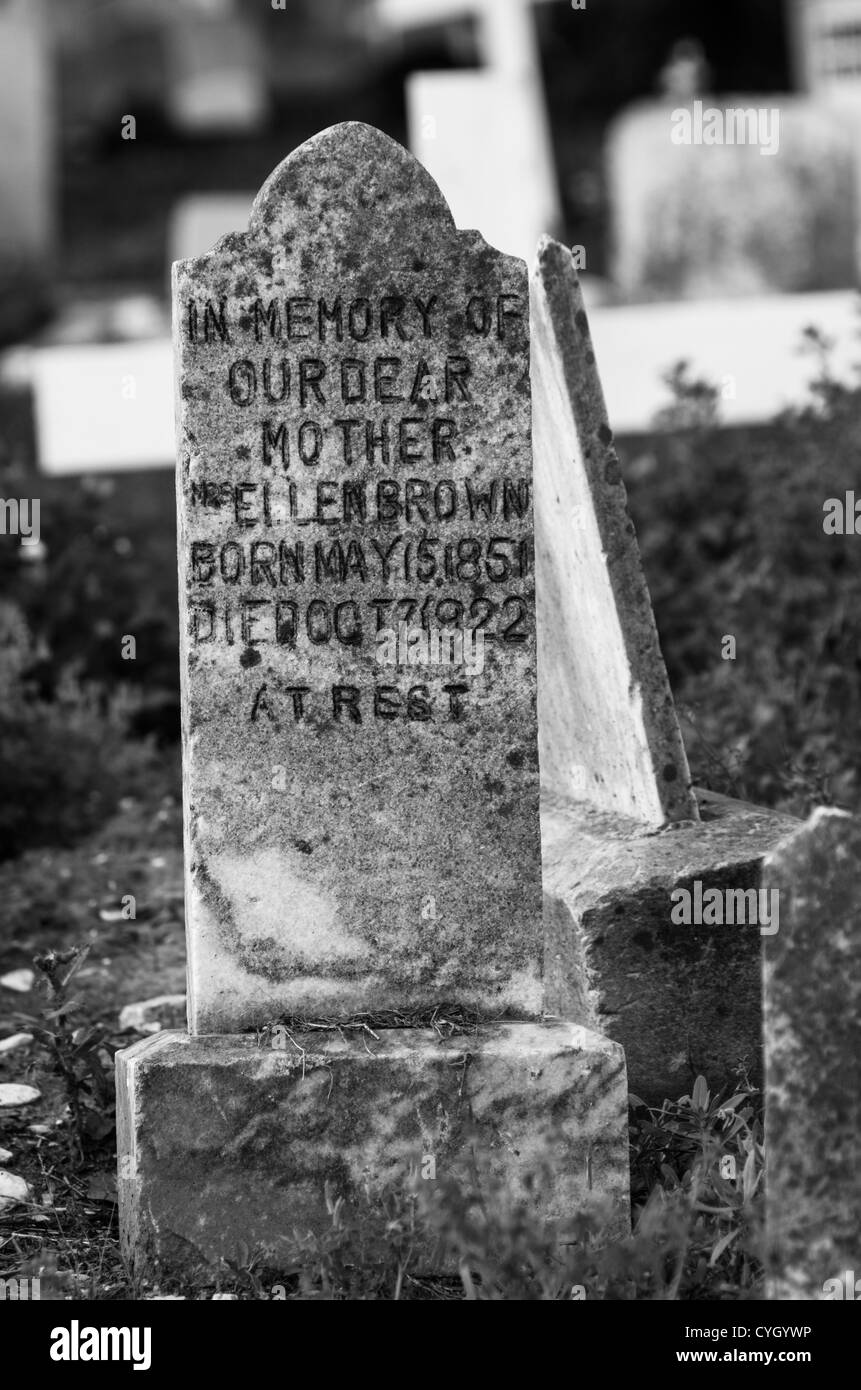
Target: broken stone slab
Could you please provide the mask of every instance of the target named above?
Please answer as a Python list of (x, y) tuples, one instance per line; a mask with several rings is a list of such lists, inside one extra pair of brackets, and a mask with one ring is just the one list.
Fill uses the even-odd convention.
[(767, 1296), (779, 1300), (856, 1300), (861, 1292), (855, 1277), (861, 1277), (861, 820), (824, 807), (771, 852), (764, 871), (781, 895), (781, 930), (766, 941), (764, 969)]
[(673, 922), (671, 912), (681, 916), (686, 899), (672, 897), (674, 890), (686, 890), (693, 910), (712, 892), (769, 891), (763, 859), (798, 823), (793, 818), (706, 792), (698, 792), (701, 820), (649, 833), (638, 823), (569, 802), (547, 798), (541, 807), (545, 897), (545, 968), (548, 1011), (609, 1036), (624, 1046), (631, 1090), (651, 1103), (682, 1094), (700, 1072), (714, 1089), (731, 1083), (736, 1065), (746, 1064), (754, 1081), (761, 1077), (761, 962), (763, 937), (759, 925)]
[(571, 250), (543, 236), (531, 280), (532, 376), (539, 660), (539, 741), (543, 792), (586, 802), (652, 826), (699, 817), (687, 760), (661, 650), (618, 457), (615, 450), (578, 277)]
[[(501, 1180), (510, 1194), (531, 1201), (537, 1218), (568, 1219), (592, 1199), (607, 1199), (607, 1234), (628, 1229), (627, 1092), (622, 1048), (575, 1025), (491, 1024), (445, 1039), (427, 1028), (381, 1030), (377, 1037), (335, 1031), (292, 1033), (282, 1047), (257, 1047), (254, 1035), (193, 1038), (181, 1033), (161, 1033), (117, 1054), (120, 1221), (123, 1257), (136, 1272), (202, 1274), (245, 1249), (270, 1248), (272, 1265), (288, 1255), (296, 1235), (331, 1228), (324, 1189), (349, 1199), (364, 1190), (374, 1199), (410, 1192), (411, 1172), (435, 1173), (429, 1182), (469, 1176), (473, 1160), (489, 1181)], [(551, 1167), (549, 1184), (527, 1199), (526, 1178), (546, 1162)]]

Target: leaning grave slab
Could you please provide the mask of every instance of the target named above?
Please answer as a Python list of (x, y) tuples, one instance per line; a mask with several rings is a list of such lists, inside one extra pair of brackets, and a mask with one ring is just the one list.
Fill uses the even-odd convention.
[[(403, 1186), (415, 1158), (432, 1155), (438, 1179), (464, 1171), (472, 1145), (487, 1176), (522, 1194), (531, 1169), (549, 1160), (553, 1181), (539, 1199), (541, 1216), (564, 1218), (598, 1195), (610, 1202), (609, 1230), (627, 1224), (626, 1076), (622, 1047), (577, 1025), (544, 1022), (528, 286), (524, 263), (491, 250), (477, 232), (457, 230), (436, 184), (403, 148), (367, 126), (348, 123), (314, 137), (277, 168), (257, 197), (248, 233), (224, 237), (209, 254), (174, 269), (187, 919), (189, 955), (189, 1033), (161, 1033), (117, 1055), (121, 1237), (126, 1258), (134, 1268), (200, 1272), (244, 1245), (285, 1252), (295, 1231), (326, 1226), (325, 1183), (349, 1193), (365, 1182), (378, 1194)], [(421, 635), (454, 628), (483, 634), (455, 665), (421, 665)], [(382, 665), (380, 653), (393, 636), (403, 664)]]
[(714, 1088), (732, 1084), (739, 1063), (758, 1081), (762, 1072), (761, 934), (751, 925), (677, 925), (671, 920), (673, 890), (748, 894), (761, 888), (765, 855), (799, 824), (790, 817), (690, 787), (689, 770), (658, 638), (573, 257), (564, 246), (543, 237), (531, 279), (532, 364), (539, 659), (539, 736), (542, 790), (541, 818), (545, 904), (545, 999), (548, 1010), (623, 1043), (631, 1091), (652, 1102), (683, 1093), (701, 1071)]

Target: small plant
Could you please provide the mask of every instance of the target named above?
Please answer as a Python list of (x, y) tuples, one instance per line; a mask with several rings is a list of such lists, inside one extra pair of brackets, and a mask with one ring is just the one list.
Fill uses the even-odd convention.
[(326, 1183), (325, 1198), (330, 1224), (322, 1233), (297, 1234), (290, 1261), (284, 1273), (296, 1282), (298, 1297), (304, 1300), (368, 1299), (401, 1301), (404, 1296), (405, 1282), (414, 1267), (416, 1252), (423, 1234), (417, 1211), (417, 1203), (412, 1186), (403, 1194), (391, 1193), (377, 1199), (367, 1190), (359, 1191), (351, 1201), (337, 1194), (333, 1185)]
[(89, 953), (89, 946), (73, 946), (63, 951), (51, 950), (34, 958), (34, 963), (47, 987), (49, 1004), (40, 1017), (19, 1014), (18, 1018), (28, 1026), (48, 1052), (55, 1072), (62, 1078), (67, 1101), (73, 1161), (77, 1167), (83, 1162), (87, 1150), (113, 1132), (115, 1101), (110, 1073), (116, 1047), (106, 1039), (104, 1026), (100, 1024), (76, 1023), (73, 1016), (83, 1007), (79, 999), (69, 998), (68, 986)]
[(727, 1098), (713, 1097), (703, 1076), (698, 1076), (691, 1094), (653, 1109), (632, 1095), (631, 1145), (634, 1198), (643, 1202), (636, 1230), (651, 1231), (673, 1210), (680, 1216), (685, 1234), (685, 1252), (677, 1273), (674, 1297), (718, 1296), (733, 1288), (751, 1293), (761, 1277), (759, 1261), (762, 1233), (761, 1190), (764, 1171), (763, 1130), (754, 1102), (758, 1094), (744, 1073), (738, 1091)]
[[(151, 740), (134, 738), (131, 731), (143, 707), (140, 693), (128, 685), (104, 689), (87, 676), (80, 661), (71, 660), (61, 666), (43, 640), (35, 638), (24, 612), (13, 603), (0, 599), (0, 787), (0, 859), (11, 858), (36, 845), (72, 845), (111, 815), (121, 794), (135, 795), (151, 784), (159, 763)], [(45, 667), (51, 671), (50, 689), (45, 689), (40, 674)]]

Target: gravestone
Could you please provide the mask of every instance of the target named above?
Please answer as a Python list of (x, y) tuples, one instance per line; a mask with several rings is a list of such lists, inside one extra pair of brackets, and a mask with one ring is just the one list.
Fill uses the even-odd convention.
[(47, 307), (55, 241), (54, 162), (54, 109), (50, 43), (42, 0), (1, 0), (0, 7), (0, 256), (0, 340), (9, 341), (31, 329)]
[(543, 785), (548, 793), (590, 801), (596, 806), (657, 826), (669, 821), (699, 819), (688, 767), (633, 528), (627, 509), (624, 483), (609, 424), (578, 278), (570, 251), (546, 236), (539, 245), (536, 269), (531, 280), (533, 335), (532, 374), (534, 398), (538, 583), (543, 600), (538, 609), (540, 660), (539, 720)]
[[(355, 134), (340, 145), (333, 137), (290, 165), (290, 202), (279, 180), (267, 185), (255, 207), (250, 248), (235, 239), (177, 271), (175, 337), (180, 369), (181, 545), (186, 721), (184, 761), (190, 821), (191, 1020), (194, 1032), (241, 1030), (270, 1015), (429, 1007), (444, 999), (483, 1014), (540, 1015), (541, 910), (527, 285), (519, 265), (489, 254), (478, 237), (454, 234), (431, 184), (417, 187), (412, 164), (389, 160), (365, 188), (355, 188), (354, 157), (366, 174), (379, 140)], [(380, 665), (378, 636), (404, 625), (425, 632), (456, 627), (483, 634), (483, 667)], [(415, 226), (408, 242), (397, 210), (402, 199)], [(345, 217), (341, 180), (355, 190), (356, 207)], [(304, 198), (320, 210), (311, 228)]]
[(548, 127), (537, 74), (515, 74), (478, 71), (412, 73), (407, 82), (407, 104), (410, 147), (446, 193), (459, 226), (482, 226), (493, 243), (516, 255), (531, 259), (540, 234), (557, 228), (560, 216)]
[(277, 168), (256, 199), (248, 233), (226, 236), (209, 254), (174, 267), (174, 334), (178, 373), (178, 477), (190, 1034), (163, 1033), (118, 1056), (121, 1225), (126, 1256), (135, 1266), (195, 1267), (256, 1240), (285, 1248), (294, 1229), (327, 1225), (323, 1183), (385, 1191), (404, 1184), (411, 1156), (432, 1155), (438, 1177), (462, 1173), (470, 1152), (513, 1193), (526, 1194), (529, 1169), (546, 1156), (554, 1174), (550, 1189), (531, 1199), (545, 1217), (571, 1215), (593, 1194), (609, 1198), (615, 1227), (626, 1222), (625, 1080), (622, 1050), (581, 1028), (541, 1022), (544, 1006), (527, 268), (456, 225), (435, 183), (403, 148), (367, 126), (349, 123), (314, 137)]
[(268, 120), (270, 102), (265, 80), (265, 68), (262, 44), (254, 24), (228, 3), (208, 8), (197, 6), (190, 10), (185, 7), (172, 17), (165, 31), (167, 47), (167, 113), (175, 128), (188, 136), (245, 135), (259, 131)]
[[(690, 104), (661, 99), (637, 103), (615, 119), (608, 132), (606, 162), (611, 219), (612, 279), (629, 301), (724, 298), (845, 288), (856, 283), (855, 244), (856, 192), (851, 132), (844, 117), (815, 101), (765, 93), (702, 99), (699, 120)], [(681, 128), (675, 113), (689, 109), (691, 144), (674, 143), (673, 135)], [(735, 142), (757, 129), (773, 144), (765, 155), (760, 144)], [(751, 112), (750, 122), (725, 124), (728, 111)], [(721, 122), (726, 143), (707, 143), (715, 129), (721, 139)]]
[(693, 789), (605, 407), (594, 346), (571, 251), (547, 237), (541, 243), (531, 282), (536, 541), (543, 878), (545, 897), (545, 995), (548, 1009), (622, 1043), (632, 1090), (649, 1101), (683, 1093), (700, 1071), (716, 1089), (730, 1082), (740, 1061), (758, 1078), (761, 1068), (761, 937), (756, 927), (700, 922), (677, 924), (672, 917), (673, 893), (749, 893), (760, 888), (763, 856), (795, 825), (791, 818)]
[(443, 190), (459, 226), (479, 226), (493, 245), (531, 261), (539, 235), (558, 228), (560, 210), (535, 24), (530, 0), (378, 0), (377, 13), (385, 24), (405, 29), (474, 15), (483, 70), (475, 71), (412, 73), (407, 80), (407, 107), (410, 147)]
[(786, 0), (793, 73), (796, 85), (803, 90), (845, 109), (861, 106), (861, 8), (857, 0)]
[(861, 267), (861, 6), (857, 0), (787, 0), (790, 22), (790, 47), (796, 84), (812, 98), (814, 106), (828, 114), (848, 141), (852, 152), (856, 226), (856, 267)]
[(861, 931), (858, 882), (861, 875), (861, 823), (839, 811), (821, 809), (768, 857), (766, 875), (781, 897), (780, 930), (766, 942), (764, 980), (766, 1194), (767, 1276), (769, 1297), (780, 1300), (856, 1301), (861, 1295)]
[(62, 345), (32, 350), (28, 360), (28, 371), (34, 395), (39, 471), (52, 475), (167, 467), (176, 453), (171, 423), (171, 357), (169, 340), (157, 338), (125, 343)]
[(173, 208), (168, 228), (168, 261), (171, 266), (176, 261), (200, 256), (225, 235), (247, 225), (254, 196), (253, 192), (192, 193), (180, 200)]

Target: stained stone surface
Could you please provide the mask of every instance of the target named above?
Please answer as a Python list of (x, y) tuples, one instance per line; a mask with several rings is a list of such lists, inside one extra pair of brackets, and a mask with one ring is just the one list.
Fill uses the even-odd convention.
[[(621, 1047), (580, 1027), (520, 1024), (490, 1025), (445, 1040), (427, 1029), (382, 1029), (377, 1039), (336, 1032), (292, 1033), (284, 1048), (257, 1047), (253, 1036), (195, 1038), (164, 1032), (117, 1055), (121, 1242), (125, 1259), (139, 1274), (153, 1268), (192, 1275), (218, 1271), (222, 1257), (237, 1259), (239, 1248), (268, 1247), (275, 1267), (298, 1235), (332, 1228), (323, 1187), (351, 1199), (360, 1189), (375, 1203), (387, 1193), (408, 1193), (412, 1170), (433, 1159), (433, 1182), (470, 1179), (476, 1169), (486, 1194), (499, 1181), (512, 1200), (526, 1200), (538, 1217), (551, 1221), (567, 1218), (597, 1199), (604, 1199), (606, 1235), (624, 1233), (628, 1224), (627, 1120), (625, 1064)], [(527, 1196), (527, 1178), (548, 1163), (551, 1177)], [(443, 1268), (443, 1257), (426, 1252), (432, 1267)]]
[[(540, 1014), (541, 881), (539, 841), (528, 294), (526, 266), (491, 249), (475, 231), (457, 231), (437, 185), (404, 149), (368, 126), (348, 123), (311, 139), (278, 167), (257, 196), (248, 233), (227, 236), (207, 255), (174, 269), (174, 331), (178, 368), (178, 483), (190, 1016), (192, 1033), (238, 1031), (285, 1014), (313, 1018), (431, 1008), (445, 1000), (480, 1016), (530, 1017)], [(377, 636), (401, 626), (466, 629), (466, 644), (455, 665), (381, 665)]]
[(673, 891), (702, 883), (702, 893), (769, 889), (772, 880), (762, 861), (799, 823), (792, 818), (705, 792), (698, 793), (700, 821), (649, 833), (635, 822), (560, 798), (542, 802), (546, 937), (545, 962), (548, 1012), (609, 1036), (624, 1046), (631, 1091), (654, 1103), (686, 1093), (695, 1074), (704, 1073), (713, 1089), (732, 1083), (736, 1065), (745, 1061), (755, 1082), (761, 1078), (762, 1040), (761, 970), (763, 937), (756, 925), (683, 925), (672, 922)]
[(531, 279), (536, 541), (540, 681), (539, 716), (542, 785), (549, 794), (580, 800), (650, 825), (699, 818), (687, 761), (661, 651), (620, 466), (608, 420), (588, 322), (571, 251), (544, 236)]
[(781, 893), (781, 930), (766, 942), (764, 984), (766, 1087), (766, 1194), (769, 1296), (781, 1300), (858, 1299), (855, 1281), (861, 1272), (861, 920), (861, 822), (839, 811), (821, 809), (768, 857), (766, 871)]

